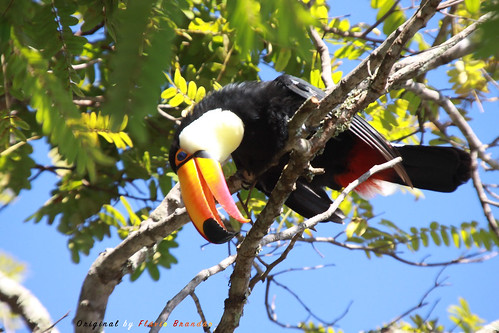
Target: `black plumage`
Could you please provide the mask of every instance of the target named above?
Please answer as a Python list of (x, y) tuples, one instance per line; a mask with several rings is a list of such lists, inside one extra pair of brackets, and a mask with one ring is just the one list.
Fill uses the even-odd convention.
[[(387, 141), (361, 117), (355, 116), (348, 130), (329, 140), (321, 154), (315, 157), (311, 163), (313, 167), (325, 169), (324, 173), (316, 176), (310, 181), (303, 177), (299, 178), (295, 190), (289, 196), (285, 204), (299, 214), (307, 218), (325, 211), (332, 202), (323, 187), (339, 190), (374, 165), (402, 155), (403, 161), (397, 168), (381, 172), (375, 178), (399, 184), (437, 191), (450, 192), (469, 179), (470, 169), (470, 158), (468, 153), (452, 147), (406, 146), (399, 147), (393, 146)], [(238, 169), (257, 176), (256, 187), (267, 195), (272, 191), (289, 157), (284, 154), (279, 164), (268, 169), (269, 164), (283, 148), (288, 138), (288, 121), (304, 101), (311, 96), (324, 97), (324, 92), (297, 78), (285, 74), (272, 81), (264, 82), (246, 82), (229, 85), (205, 97), (182, 122), (173, 140), (170, 156), (171, 165), (175, 170), (174, 155), (179, 147), (178, 136), (182, 129), (208, 111), (219, 108), (231, 111), (241, 118), (244, 124), (244, 136), (240, 145), (231, 155)], [(363, 184), (359, 189), (360, 193), (369, 194), (371, 189), (376, 190), (379, 184), (372, 181)], [(341, 222), (343, 215), (339, 211), (330, 221)]]

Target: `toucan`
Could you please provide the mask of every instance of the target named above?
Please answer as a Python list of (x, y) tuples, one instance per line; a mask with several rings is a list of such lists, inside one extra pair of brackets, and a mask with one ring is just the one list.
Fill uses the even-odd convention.
[[(226, 229), (217, 211), (217, 201), (228, 214), (241, 223), (250, 221), (240, 213), (227, 187), (221, 165), (231, 157), (238, 170), (255, 177), (255, 187), (267, 195), (271, 193), (282, 171), (289, 159), (289, 154), (283, 155), (279, 162), (270, 166), (271, 161), (280, 154), (288, 138), (288, 122), (305, 100), (314, 96), (319, 100), (326, 96), (324, 92), (303, 80), (289, 75), (282, 75), (271, 81), (255, 81), (230, 84), (205, 96), (181, 122), (173, 138), (169, 159), (171, 167), (178, 175), (183, 200), (192, 222), (201, 235), (210, 242), (220, 244), (229, 241), (235, 234)], [(395, 167), (378, 173), (356, 188), (357, 192), (367, 197), (379, 192), (384, 193), (391, 183), (441, 192), (451, 192), (470, 178), (471, 160), (468, 152), (452, 147), (409, 145), (403, 146), (393, 145), (362, 118), (356, 115), (347, 129), (327, 142), (322, 152), (311, 161), (311, 167), (323, 169), (323, 173), (311, 177), (300, 177), (286, 202), (287, 206), (304, 217), (309, 218), (327, 210), (332, 202), (324, 187), (340, 190), (375, 165), (383, 163), (401, 155), (403, 161)], [(338, 210), (328, 221), (341, 223), (345, 216)]]

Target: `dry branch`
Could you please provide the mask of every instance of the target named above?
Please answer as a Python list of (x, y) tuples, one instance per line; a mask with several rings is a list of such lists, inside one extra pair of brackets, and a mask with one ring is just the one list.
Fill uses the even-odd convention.
[(41, 302), (27, 289), (14, 280), (0, 272), (0, 301), (7, 303), (13, 312), (20, 315), (32, 332), (40, 333), (50, 329), (50, 332), (57, 333), (59, 332), (57, 328), (53, 327), (53, 322), (48, 312)]
[[(109, 296), (125, 274), (129, 272), (131, 268), (137, 266), (137, 260), (144, 260), (141, 250), (145, 247), (149, 248), (153, 246), (159, 241), (176, 230), (189, 221), (185, 208), (181, 208), (180, 191), (179, 186), (175, 186), (160, 205), (152, 212), (149, 219), (143, 221), (139, 230), (131, 233), (126, 239), (115, 248), (107, 250), (100, 255), (92, 265), (83, 283), (74, 322), (81, 320), (85, 322), (99, 322), (103, 320)], [(75, 327), (75, 332), (85, 333), (87, 328), (81, 327)]]

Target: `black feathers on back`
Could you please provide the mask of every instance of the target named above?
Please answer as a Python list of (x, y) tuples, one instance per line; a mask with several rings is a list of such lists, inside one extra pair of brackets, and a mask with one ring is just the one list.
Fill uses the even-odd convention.
[[(309, 182), (304, 178), (299, 178), (294, 192), (291, 193), (286, 204), (297, 213), (308, 218), (323, 212), (329, 207), (332, 202), (324, 190), (325, 186), (339, 190), (350, 181), (357, 178), (375, 164), (385, 162), (401, 155), (404, 162), (376, 177), (380, 179), (405, 185), (445, 192), (452, 191), (458, 186), (468, 180), (470, 175), (470, 156), (465, 152), (454, 148), (414, 146), (394, 147), (360, 116), (354, 116), (349, 129), (328, 141), (322, 155), (316, 156), (312, 162), (313, 167), (324, 168), (326, 172)], [(288, 121), (304, 101), (312, 96), (322, 99), (325, 95), (323, 91), (298, 78), (286, 75), (281, 75), (273, 81), (263, 82), (247, 82), (232, 84), (210, 94), (194, 107), (193, 112), (183, 120), (174, 138), (170, 155), (170, 162), (174, 161), (174, 155), (179, 146), (178, 135), (183, 128), (207, 111), (219, 108), (232, 111), (241, 118), (245, 126), (244, 136), (240, 145), (232, 154), (232, 158), (238, 168), (258, 177), (256, 187), (267, 195), (271, 192), (289, 158), (289, 155), (282, 156), (280, 164), (267, 170), (269, 164), (283, 148), (288, 138)], [(329, 220), (339, 223), (344, 216), (339, 212)]]

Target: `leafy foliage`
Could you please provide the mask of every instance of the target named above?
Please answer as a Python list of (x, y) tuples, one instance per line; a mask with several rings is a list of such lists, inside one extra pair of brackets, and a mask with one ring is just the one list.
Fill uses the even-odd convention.
[(459, 305), (454, 305), (448, 308), (451, 315), (450, 317), (452, 321), (462, 329), (465, 333), (471, 332), (475, 332), (481, 328), (481, 324), (485, 321), (476, 315), (472, 313), (470, 308), (467, 302), (463, 298), (459, 298)]
[[(232, 82), (260, 79), (260, 68), (267, 67), (303, 78), (323, 89), (321, 60), (309, 36), (310, 28), (316, 29), (331, 48), (331, 76), (336, 85), (347, 71), (343, 63), (356, 63), (366, 57), (408, 18), (412, 9), (395, 0), (371, 0), (375, 26), (332, 15), (326, 0), (276, 0), (272, 1), (180, 0), (103, 1), (93, 0), (0, 1), (0, 61), (0, 201), (7, 205), (31, 186), (41, 172), (51, 172), (57, 177), (49, 200), (41, 207), (36, 207), (27, 220), (57, 225), (57, 230), (67, 237), (72, 260), (79, 263), (81, 254), (88, 255), (96, 242), (115, 234), (123, 239), (136, 230), (177, 181), (168, 164), (168, 151), (176, 122), (209, 92)], [(406, 226), (384, 219), (376, 224), (374, 211), (369, 201), (353, 194), (339, 206), (350, 217), (341, 246), (363, 249), (368, 257), (396, 255), (402, 250), (417, 252), (434, 246), (493, 251), (499, 244), (497, 234), (475, 221), (457, 221), (452, 226), (428, 221), (424, 227)], [(420, 31), (405, 45), (403, 56), (412, 56), (441, 43), (462, 31), (489, 10), (493, 18), (484, 24), (475, 38), (481, 52), (468, 55), (450, 64), (446, 73), (454, 103), (467, 118), (469, 106), (490, 98), (499, 75), (497, 63), (497, 1), (466, 0), (451, 6), (453, 20), (442, 16), (437, 36)], [(448, 143), (467, 148), (467, 142), (456, 135), (441, 115), (439, 106), (403, 89), (389, 92), (367, 107), (364, 115), (388, 140), (419, 145), (425, 132), (431, 135), (430, 144)], [(160, 279), (160, 267), (170, 269), (177, 261), (171, 250), (178, 246), (175, 232), (155, 246), (130, 277), (136, 281), (146, 269), (154, 280)], [(238, 205), (256, 217), (266, 205), (267, 197), (255, 190), (242, 190)], [(451, 309), (454, 322), (464, 330), (475, 330), (481, 321), (471, 313), (464, 299)], [(426, 332), (443, 330), (436, 320), (428, 321), (414, 314), (411, 324), (399, 323), (402, 330)], [(303, 218), (285, 207), (271, 230), (279, 231), (303, 222)], [(36, 151), (37, 145), (48, 145), (53, 165), (43, 166)], [(310, 322), (301, 324), (304, 332), (335, 332), (332, 328)], [(223, 167), (227, 175), (235, 172), (235, 166), (229, 163)], [(422, 74), (416, 81), (426, 83), (430, 80)], [(304, 237), (313, 237), (313, 231), (307, 230)]]
[(395, 254), (398, 250), (398, 245), (403, 244), (411, 251), (418, 251), (422, 246), (427, 247), (431, 245), (442, 246), (449, 246), (453, 245), (457, 248), (463, 246), (468, 249), (473, 246), (490, 251), (493, 246), (499, 246), (499, 240), (493, 231), (481, 228), (477, 228), (479, 224), (475, 221), (470, 223), (464, 222), (458, 227), (441, 225), (437, 222), (432, 222), (429, 227), (416, 228), (411, 226), (410, 232), (403, 230), (392, 222), (387, 220), (381, 220), (380, 225), (389, 228), (386, 231), (379, 228), (369, 226), (366, 220), (355, 218), (346, 226), (346, 231), (347, 241), (362, 245), (365, 250), (368, 257), (373, 253), (380, 258), (384, 254)]

